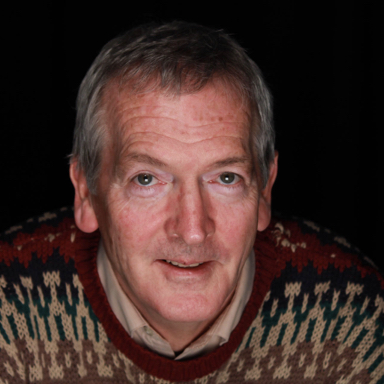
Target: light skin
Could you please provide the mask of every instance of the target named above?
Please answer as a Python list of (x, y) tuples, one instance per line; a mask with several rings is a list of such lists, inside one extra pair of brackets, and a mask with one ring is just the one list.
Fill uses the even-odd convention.
[(225, 92), (220, 85), (209, 85), (197, 93), (178, 96), (169, 96), (156, 92), (133, 95), (111, 84), (103, 97), (109, 131), (102, 157), (102, 165), (97, 195), (90, 195), (83, 172), (77, 168), (76, 161), (71, 164), (70, 173), (75, 189), (75, 221), (84, 233), (100, 229), (106, 251), (120, 286), (153, 328), (167, 340), (174, 351), (181, 351), (204, 332), (220, 314), (231, 300), (244, 264), (254, 244), (256, 232), (264, 230), (270, 222), (271, 191), (277, 172), (277, 155), (270, 167), (270, 175), (265, 189), (261, 188), (250, 146), (249, 127), (249, 115), (246, 107), (230, 92)]

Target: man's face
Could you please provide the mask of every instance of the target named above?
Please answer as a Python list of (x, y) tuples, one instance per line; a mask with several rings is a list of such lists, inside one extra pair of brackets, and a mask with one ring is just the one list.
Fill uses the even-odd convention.
[[(131, 95), (111, 86), (104, 98), (110, 132), (108, 143), (103, 154), (102, 170), (98, 186), (98, 194), (90, 199), (95, 216), (108, 256), (121, 287), (150, 323), (158, 329), (168, 324), (190, 322), (206, 325), (217, 317), (232, 297), (245, 261), (253, 246), (257, 229), (262, 230), (268, 225), (269, 215), (264, 212), (269, 206), (259, 188), (250, 146), (249, 127), (250, 118), (247, 110), (232, 93), (225, 93), (221, 87), (208, 86), (198, 93), (172, 97), (155, 92), (137, 95)], [(259, 210), (262, 219), (258, 222)]]

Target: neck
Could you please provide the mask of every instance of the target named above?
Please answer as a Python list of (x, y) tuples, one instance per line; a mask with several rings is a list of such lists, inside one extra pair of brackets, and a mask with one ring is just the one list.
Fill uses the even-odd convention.
[(156, 324), (156, 326), (151, 325), (163, 338), (169, 342), (172, 349), (175, 353), (181, 352), (206, 331), (209, 327), (205, 321), (201, 323), (175, 323), (170, 326), (163, 327), (163, 326)]

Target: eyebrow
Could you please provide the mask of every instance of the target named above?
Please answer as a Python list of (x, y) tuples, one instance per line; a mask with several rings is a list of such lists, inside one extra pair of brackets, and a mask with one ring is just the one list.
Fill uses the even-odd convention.
[(158, 167), (164, 167), (167, 165), (158, 159), (153, 157), (146, 154), (142, 154), (133, 152), (123, 156), (119, 157), (117, 161), (115, 161), (114, 170), (113, 172), (116, 177), (121, 180), (124, 180), (125, 171), (126, 167), (133, 163), (142, 163), (152, 165)]
[[(167, 167), (167, 164), (160, 160), (156, 158), (146, 154), (137, 153), (133, 152), (123, 157), (123, 159), (115, 169), (115, 171), (118, 177), (121, 177), (124, 172), (122, 172), (123, 163), (126, 167), (129, 163), (135, 162), (147, 164), (158, 167)], [(248, 156), (236, 156), (227, 158), (215, 162), (208, 168), (214, 169), (224, 167), (230, 165), (243, 164), (247, 164), (247, 170), (252, 173), (253, 166), (251, 158)]]
[(222, 167), (230, 165), (241, 164), (248, 163), (252, 163), (252, 162), (249, 156), (239, 156), (241, 157), (234, 156), (236, 157), (232, 157), (221, 160), (216, 162), (212, 165), (214, 168), (217, 167)]
[(136, 153), (132, 153), (124, 157), (123, 163), (136, 162), (145, 163), (151, 165), (162, 167), (166, 166), (166, 164), (160, 160), (149, 155), (145, 154)]
[[(123, 162), (128, 163), (133, 161), (143, 163), (160, 167), (164, 167), (168, 165), (160, 160), (156, 158), (146, 154), (134, 153), (128, 154), (130, 155), (125, 156)], [(215, 168), (222, 167), (230, 165), (239, 164), (251, 163), (249, 156), (234, 156), (236, 157), (225, 158), (227, 159), (220, 160), (212, 164), (211, 167)]]

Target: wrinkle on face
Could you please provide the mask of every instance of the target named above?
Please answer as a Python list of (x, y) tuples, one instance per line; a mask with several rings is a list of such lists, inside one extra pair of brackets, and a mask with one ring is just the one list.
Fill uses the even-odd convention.
[[(201, 109), (201, 104), (177, 103), (175, 107), (175, 102), (183, 100), (183, 96), (166, 95), (160, 91), (149, 93), (134, 94), (121, 88), (117, 82), (112, 82), (105, 90), (103, 100), (110, 131), (109, 135), (112, 140), (112, 145), (109, 145), (109, 150), (104, 150), (103, 157), (109, 158), (107, 162), (111, 162), (115, 165), (108, 170), (118, 179), (122, 179), (121, 164), (128, 164), (124, 159), (131, 150), (131, 146), (143, 136), (148, 135), (158, 135), (158, 141), (163, 137), (173, 141), (172, 145), (180, 147), (180, 151), (184, 151), (183, 144), (193, 144), (207, 141), (214, 137), (231, 138), (238, 138), (241, 142), (243, 149), (249, 152), (249, 126), (251, 118), (249, 111), (240, 98), (220, 85), (212, 89), (206, 99), (207, 108)], [(224, 111), (216, 102), (217, 96), (226, 98), (229, 107)], [(239, 129), (235, 134), (233, 130), (233, 125), (238, 125)], [(169, 136), (170, 129), (176, 135)], [(238, 105), (237, 109), (232, 108), (234, 103)], [(186, 110), (195, 112), (185, 114)], [(192, 96), (198, 100), (197, 94)], [(212, 132), (207, 137), (208, 130)], [(161, 97), (161, 104), (157, 101)], [(248, 135), (245, 139), (244, 132)], [(185, 119), (186, 114), (189, 118)], [(146, 129), (142, 130), (143, 125)]]
[[(177, 103), (183, 99), (183, 95), (168, 95), (160, 91), (156, 91), (149, 93), (132, 94), (132, 91), (120, 88), (116, 82), (112, 82), (104, 91), (103, 103), (109, 116), (113, 118), (113, 128), (117, 127), (124, 131), (132, 125), (130, 121), (134, 121), (136, 117), (151, 119), (166, 118), (170, 121), (175, 120), (178, 125), (178, 129), (185, 128), (203, 128), (218, 123), (243, 124), (246, 116), (246, 124), (248, 128), (251, 117), (248, 106), (244, 105), (243, 100), (233, 92), (228, 92), (228, 89), (218, 83), (216, 87), (211, 87), (212, 91), (205, 98), (206, 107), (203, 111), (198, 103), (188, 104)], [(229, 106), (224, 113), (216, 103), (217, 96), (221, 98), (225, 98)], [(186, 109), (190, 113), (187, 121), (181, 121), (185, 116)], [(167, 101), (165, 104), (156, 102), (159, 97)], [(190, 95), (197, 100), (200, 92)], [(238, 107), (235, 113), (232, 107), (235, 102)], [(143, 104), (142, 102), (143, 98), (147, 101)]]
[[(158, 324), (196, 321), (208, 324), (220, 313), (232, 296), (242, 269), (254, 241), (257, 229), (258, 183), (255, 176), (255, 162), (250, 144), (249, 123), (249, 113), (237, 98), (223, 97), (222, 89), (208, 88), (196, 94), (170, 98), (158, 92), (138, 96), (118, 94), (111, 87), (109, 95), (105, 94), (106, 108), (110, 123), (110, 136), (113, 143), (103, 154), (102, 195), (97, 199), (102, 208), (97, 211), (108, 257), (120, 284), (142, 313)], [(207, 263), (207, 279), (182, 281), (172, 275), (164, 260), (189, 263), (200, 262)], [(163, 182), (152, 196), (137, 194), (137, 176), (141, 173), (151, 173)], [(219, 177), (224, 172), (235, 173), (242, 181), (237, 188), (222, 187)], [(180, 310), (183, 305), (195, 308), (194, 312)]]

